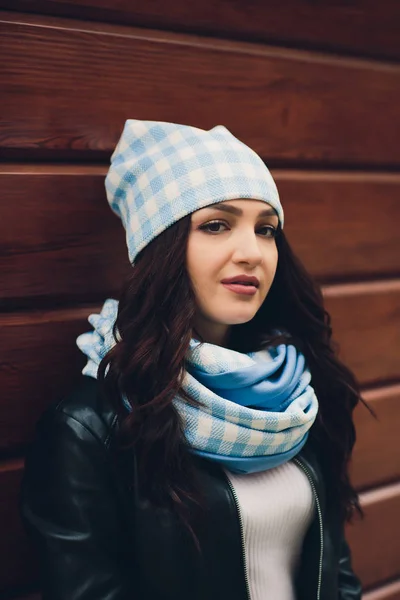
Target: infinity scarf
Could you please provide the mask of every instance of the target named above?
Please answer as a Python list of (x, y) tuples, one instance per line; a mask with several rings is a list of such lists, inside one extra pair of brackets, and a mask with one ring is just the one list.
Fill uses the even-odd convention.
[[(178, 396), (172, 401), (182, 421), (186, 440), (192, 452), (220, 464), (233, 472), (247, 473), (261, 471), (275, 467), (293, 458), (302, 449), (318, 411), (318, 402), (314, 391), (310, 384), (311, 376), (306, 366), (304, 356), (291, 344), (283, 344), (271, 349), (245, 354), (211, 344), (192, 339), (187, 355), (183, 387), (191, 398), (200, 402), (202, 406), (191, 406)], [(108, 299), (99, 314), (90, 315), (88, 320), (95, 330), (77, 337), (77, 345), (89, 359), (82, 373), (97, 378), (98, 365), (115, 343), (112, 329), (117, 316), (118, 304), (116, 300)], [(123, 398), (126, 408), (132, 410), (128, 400)]]

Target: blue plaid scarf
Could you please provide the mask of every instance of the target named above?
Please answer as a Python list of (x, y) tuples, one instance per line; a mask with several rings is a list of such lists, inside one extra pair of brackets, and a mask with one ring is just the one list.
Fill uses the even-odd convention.
[[(282, 344), (275, 348), (244, 354), (211, 344), (191, 340), (188, 352), (183, 387), (190, 397), (200, 402), (201, 406), (192, 406), (179, 397), (175, 398), (174, 405), (181, 418), (188, 445), (195, 454), (217, 462), (231, 471), (247, 473), (265, 470), (279, 465), (291, 459), (301, 450), (307, 439), (309, 430), (315, 420), (318, 409), (318, 402), (314, 391), (310, 384), (311, 376), (305, 364), (304, 356), (292, 345)], [(96, 378), (98, 367), (102, 359), (115, 343), (112, 330), (117, 316), (118, 302), (110, 299), (105, 302), (101, 314), (88, 316), (94, 331), (80, 335), (77, 340), (78, 346), (89, 359), (82, 373)], [(127, 409), (131, 410), (128, 400), (124, 399)]]

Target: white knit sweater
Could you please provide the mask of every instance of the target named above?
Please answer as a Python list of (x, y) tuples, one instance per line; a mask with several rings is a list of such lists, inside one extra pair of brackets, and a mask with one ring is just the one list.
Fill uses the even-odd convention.
[(236, 491), (242, 516), (245, 541), (246, 563), (249, 581), (251, 600), (295, 600), (294, 580), (305, 534), (311, 522), (315, 505), (311, 487), (307, 477), (292, 461), (278, 467), (259, 473), (240, 475), (225, 471)]

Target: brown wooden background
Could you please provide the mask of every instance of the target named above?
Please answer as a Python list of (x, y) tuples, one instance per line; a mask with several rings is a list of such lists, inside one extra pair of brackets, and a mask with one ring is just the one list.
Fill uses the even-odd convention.
[(0, 597), (38, 599), (35, 559), (18, 521), (17, 500), (24, 450), (32, 435), (33, 425), (43, 408), (69, 386), (84, 362), (74, 345), (76, 336), (87, 329), (86, 317), (107, 296), (116, 294), (128, 264), (121, 226), (107, 207), (103, 185), (108, 159), (127, 118), (167, 120), (208, 128), (223, 123), (261, 154), (274, 172), (285, 208), (288, 237), (310, 270), (322, 283), (343, 357), (361, 380), (365, 396), (379, 417), (375, 422), (364, 408), (357, 409), (358, 441), (353, 464), (353, 479), (360, 491), (367, 519), (348, 529), (356, 570), (362, 578), (368, 600), (400, 600), (400, 321), (400, 136), (400, 2), (367, 0), (313, 2), (301, 0), (191, 0), (136, 2), (125, 0), (0, 0), (0, 242), (0, 370), (1, 374), (0, 433)]

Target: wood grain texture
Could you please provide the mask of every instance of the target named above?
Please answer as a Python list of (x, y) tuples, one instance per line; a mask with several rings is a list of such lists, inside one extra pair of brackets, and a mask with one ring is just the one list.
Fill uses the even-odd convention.
[[(94, 302), (108, 295), (116, 296), (129, 269), (124, 232), (119, 220), (110, 210), (105, 196), (104, 181), (107, 167), (88, 165), (0, 165), (0, 233), (0, 303), (30, 307), (33, 302)], [(400, 274), (400, 238), (397, 225), (400, 220), (400, 175), (302, 172), (278, 170), (273, 171), (285, 210), (285, 232), (293, 247), (313, 275), (321, 281)]]
[(274, 170), (273, 175), (276, 180), (285, 214), (285, 231), (296, 252), (313, 275), (322, 280), (379, 276), (380, 278), (395, 273), (400, 273), (400, 238), (397, 224), (400, 220), (399, 186), (400, 177), (396, 175), (365, 173), (327, 173)]
[(200, 3), (195, 0), (176, 1), (167, 4), (161, 0), (143, 3), (133, 3), (128, 0), (47, 0), (1, 0), (0, 6), (8, 9), (95, 20), (178, 31), (198, 32), (214, 36), (223, 36), (300, 46), (323, 48), (345, 52), (400, 58), (400, 43), (398, 33), (400, 18), (400, 8), (397, 0), (382, 0), (379, 4), (373, 0), (354, 0), (350, 3), (329, 0), (322, 3), (306, 2), (302, 0), (273, 0), (266, 3), (261, 0), (248, 0), (244, 2), (233, 2), (229, 0), (205, 0)]
[(355, 422), (357, 433), (357, 440), (353, 456), (351, 473), (353, 483), (358, 489), (362, 489), (390, 482), (396, 480), (400, 480), (400, 453), (398, 449), (398, 426), (400, 422), (400, 385), (387, 386), (389, 387), (364, 392), (363, 397), (376, 414), (377, 419), (373, 418), (364, 406), (360, 404), (355, 411)]
[(114, 26), (19, 15), (3, 13), (0, 24), (1, 54), (7, 58), (0, 63), (2, 119), (0, 125), (0, 148), (3, 158), (16, 154), (59, 159), (109, 155), (118, 139), (126, 118), (150, 119), (187, 123), (206, 128), (222, 123), (269, 161), (284, 163), (394, 166), (400, 164), (400, 147), (397, 134), (399, 118), (397, 105), (400, 94), (400, 67), (371, 61), (349, 60), (240, 42), (230, 42), (163, 33), (149, 32)]
[(87, 322), (87, 316), (97, 309), (88, 307), (69, 311), (34, 312), (17, 315), (0, 315), (0, 326), (2, 333), (0, 340), (0, 357), (2, 388), (2, 395), (0, 405), (0, 447), (8, 452), (14, 448), (32, 439), (34, 424), (43, 410), (52, 402), (60, 398), (79, 375), (86, 361), (76, 346), (75, 340), (79, 334), (89, 330), (90, 326)]
[(368, 592), (363, 595), (363, 600), (400, 600), (400, 581), (397, 581), (381, 587), (375, 590)]
[(22, 470), (22, 461), (13, 460), (6, 463), (0, 463), (0, 525), (2, 533), (0, 537), (0, 595), (9, 588), (16, 585), (21, 586), (32, 583), (35, 579), (37, 568), (33, 553), (27, 540), (19, 517), (18, 506), (18, 501)]
[(60, 167), (50, 168), (50, 173), (44, 173), (42, 168), (29, 167), (28, 170), (15, 168), (13, 174), (0, 174), (0, 195), (3, 199), (0, 210), (0, 295), (3, 301), (12, 299), (29, 306), (33, 299), (69, 302), (78, 301), (87, 302), (118, 293), (129, 267), (124, 231), (119, 220), (110, 209), (105, 196), (104, 183), (104, 168), (90, 167), (89, 172), (83, 167)]
[(400, 280), (329, 286), (324, 286), (324, 293), (327, 310), (331, 313), (334, 336), (339, 344), (340, 350), (339, 355), (346, 364), (353, 370), (360, 381), (364, 384), (378, 383), (387, 380), (398, 380), (400, 371)]
[(365, 512), (365, 521), (358, 521), (355, 525), (347, 527), (347, 536), (352, 550), (354, 571), (359, 575), (365, 589), (383, 582), (400, 577), (400, 564), (399, 560), (400, 552), (400, 482), (395, 484), (364, 493), (361, 497), (362, 506)]

